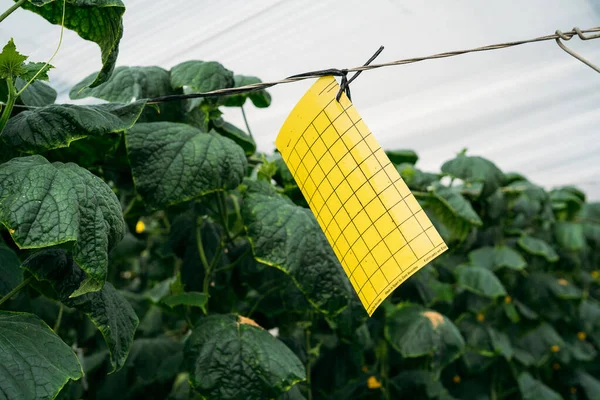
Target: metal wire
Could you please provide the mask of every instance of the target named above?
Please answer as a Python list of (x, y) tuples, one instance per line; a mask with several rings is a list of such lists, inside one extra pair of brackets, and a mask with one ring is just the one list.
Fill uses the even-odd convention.
[(385, 63), (377, 64), (365, 65), (357, 67), (344, 69), (330, 69), (308, 72), (291, 76), (281, 80), (269, 82), (252, 84), (235, 88), (230, 88), (220, 89), (202, 93), (197, 93), (178, 95), (163, 96), (147, 100), (149, 105), (169, 101), (196, 98), (224, 96), (266, 89), (276, 85), (288, 83), (330, 75), (343, 77), (348, 72), (359, 72), (386, 67), (415, 63), (427, 60), (451, 57), (471, 53), (496, 50), (532, 43), (552, 40), (556, 40), (563, 49), (576, 58), (590, 66), (588, 61), (566, 49), (558, 39), (568, 40), (577, 35), (584, 40), (597, 39), (600, 35), (584, 37), (584, 33), (596, 33), (600, 32), (600, 27), (590, 28), (591, 29), (582, 30), (575, 28), (568, 32), (562, 32), (558, 31), (554, 34), (530, 39), (490, 45), (463, 50), (440, 53), (423, 57), (418, 57), (393, 61)]
[[(345, 77), (348, 72), (357, 72), (354, 76), (346, 82), (344, 90), (348, 90), (349, 83), (355, 79), (357, 75), (364, 71), (393, 66), (415, 63), (435, 59), (452, 57), (465, 54), (503, 49), (520, 45), (545, 41), (555, 40), (562, 49), (582, 62), (599, 72), (599, 68), (565, 46), (559, 39), (568, 40), (577, 35), (581, 40), (588, 40), (600, 38), (600, 27), (582, 30), (577, 28), (567, 32), (557, 30), (554, 34), (530, 39), (490, 45), (468, 49), (447, 52), (426, 56), (399, 60), (378, 64), (369, 64), (369, 62), (362, 66), (343, 69), (326, 69), (298, 74), (276, 81), (252, 84), (234, 88), (226, 88), (200, 93), (162, 96), (148, 99), (147, 104), (156, 104), (164, 102), (197, 98), (214, 97), (232, 95), (267, 89), (273, 86), (326, 76), (336, 76)], [(384, 49), (380, 48), (370, 61)], [(32, 106), (21, 106), (15, 105), (15, 107), (36, 108)], [(596, 33), (595, 35), (585, 36), (586, 33)]]

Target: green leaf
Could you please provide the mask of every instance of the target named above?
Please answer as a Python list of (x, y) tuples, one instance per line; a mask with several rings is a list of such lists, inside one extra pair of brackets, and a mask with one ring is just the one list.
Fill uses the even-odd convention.
[(458, 285), (471, 292), (489, 298), (496, 298), (502, 296), (506, 296), (507, 293), (504, 287), (500, 281), (492, 271), (486, 268), (478, 267), (466, 266), (458, 269), (457, 276)]
[(546, 323), (543, 323), (527, 333), (517, 340), (516, 346), (522, 351), (530, 356), (535, 366), (539, 367), (547, 361), (552, 353), (553, 346), (558, 346), (559, 351), (564, 346), (564, 342), (553, 327)]
[(16, 47), (12, 38), (11, 38), (5, 46), (0, 54), (0, 78), (5, 79), (13, 79), (19, 76), (25, 72), (23, 65), (24, 61), (29, 57), (16, 52)]
[(78, 359), (73, 350), (58, 337), (40, 318), (32, 314), (0, 311), (0, 366), (0, 394), (4, 399), (17, 400), (40, 399), (54, 399), (63, 386), (70, 380), (79, 380), (83, 375), (83, 371)]
[(27, 82), (33, 79), (47, 81), (49, 80), (48, 71), (55, 67), (47, 63), (41, 62), (31, 62), (23, 65), (23, 72), (18, 76), (22, 79)]
[(118, 104), (107, 104), (87, 106), (69, 105), (51, 105), (22, 112), (9, 120), (0, 136), (0, 140), (17, 150), (28, 153), (37, 153), (56, 148), (68, 147), (72, 141), (91, 136), (101, 136), (121, 132), (133, 126), (139, 117), (145, 105), (145, 100), (126, 105)]
[(109, 282), (106, 282), (103, 288), (99, 292), (88, 293), (78, 297), (62, 301), (68, 306), (79, 310), (85, 313), (99, 330), (104, 338), (109, 349), (112, 368), (112, 373), (122, 368), (127, 358), (139, 321), (137, 316), (130, 304)]
[(246, 155), (253, 155), (256, 151), (256, 144), (253, 138), (248, 135), (247, 133), (233, 125), (225, 121), (221, 118), (216, 120), (212, 120), (212, 125), (215, 131), (228, 138), (232, 140), (241, 147), (244, 151)]
[(433, 196), (445, 207), (448, 213), (452, 214), (453, 217), (461, 220), (475, 226), (482, 226), (483, 224), (480, 218), (473, 209), (469, 201), (462, 196), (456, 189), (451, 188), (440, 185), (436, 185), (432, 192)]
[(600, 381), (594, 377), (582, 370), (576, 370), (576, 378), (579, 384), (582, 388), (586, 395), (588, 399), (600, 399)]
[(203, 319), (186, 342), (184, 353), (186, 368), (190, 374), (191, 386), (206, 399), (254, 399), (273, 398), (288, 390), (295, 384), (306, 379), (304, 366), (292, 351), (262, 328), (252, 325), (253, 321), (233, 315), (214, 315)]
[(419, 158), (416, 152), (412, 150), (404, 149), (398, 149), (396, 150), (387, 150), (385, 153), (393, 164), (396, 165), (404, 164), (408, 164), (415, 165)]
[[(271, 103), (271, 95), (265, 90), (257, 90), (254, 91), (228, 96), (225, 99), (224, 105), (230, 107), (242, 107), (245, 103), (248, 97), (256, 107), (261, 108), (269, 107)], [(253, 76), (235, 75), (234, 78), (234, 83), (233, 87), (239, 87), (263, 82), (258, 78)]]
[(563, 397), (559, 394), (551, 389), (540, 381), (535, 379), (527, 372), (522, 372), (518, 378), (518, 384), (523, 400), (538, 400), (542, 399), (547, 400), (563, 400)]
[(586, 243), (582, 224), (572, 222), (560, 221), (555, 226), (555, 237), (560, 246), (569, 251), (577, 251), (583, 249)]
[(204, 293), (198, 292), (185, 292), (183, 293), (170, 295), (163, 298), (162, 301), (163, 303), (172, 308), (180, 305), (187, 306), (198, 307), (204, 310), (208, 299), (208, 295)]
[(26, 260), (22, 267), (35, 276), (38, 281), (44, 281), (49, 285), (39, 287), (43, 293), (50, 297), (61, 301), (67, 306), (78, 310), (86, 314), (101, 333), (109, 349), (113, 373), (123, 366), (127, 358), (139, 320), (131, 305), (110, 283), (106, 282), (100, 291), (85, 294), (78, 297), (71, 298), (71, 294), (79, 287), (81, 281), (85, 279), (85, 274), (73, 261), (66, 251), (59, 249), (51, 249), (37, 252)]
[(108, 261), (108, 253), (124, 236), (125, 226), (119, 201), (110, 188), (99, 178), (74, 164), (51, 163), (41, 156), (36, 155), (18, 158), (0, 165), (0, 223), (4, 224), (11, 232), (12, 239), (21, 249), (33, 249), (54, 246), (61, 244), (71, 246), (74, 258), (84, 271), (89, 275), (73, 296), (99, 290), (104, 285)]
[(289, 275), (311, 304), (320, 311), (329, 314), (336, 314), (346, 307), (353, 292), (347, 277), (339, 263), (324, 234), (311, 211), (295, 205), (287, 198), (277, 194), (274, 187), (264, 181), (254, 181), (246, 180), (247, 188), (242, 207), (242, 214), (255, 257), (258, 261), (279, 269)]
[(182, 88), (186, 86), (198, 92), (206, 92), (220, 89), (233, 87), (234, 83), (233, 73), (222, 66), (219, 62), (207, 61), (190, 60), (179, 64), (173, 67), (170, 72), (171, 86), (174, 88)]
[(479, 248), (470, 252), (469, 255), (470, 262), (475, 266), (486, 268), (494, 271), (503, 268), (507, 268), (515, 270), (522, 270), (526, 267), (527, 263), (519, 253), (510, 247), (503, 245), (493, 247), (487, 246)]
[[(127, 104), (133, 101), (144, 99), (149, 99), (162, 96), (181, 94), (183, 91), (171, 88), (169, 71), (156, 66), (138, 67), (131, 67), (121, 66), (116, 68), (111, 76), (105, 83), (93, 88), (88, 87), (95, 77), (95, 73), (85, 78), (70, 90), (69, 95), (71, 99), (79, 99), (93, 97), (108, 101)], [(180, 121), (184, 110), (182, 101), (168, 101), (157, 105), (158, 111), (149, 107), (144, 110), (140, 122), (149, 122), (157, 120)]]
[(460, 356), (465, 346), (464, 340), (456, 326), (446, 317), (435, 311), (429, 310), (417, 305), (404, 303), (398, 305), (388, 318), (385, 328), (385, 336), (395, 350), (399, 352), (403, 357), (409, 358), (429, 355), (434, 357), (434, 363), (438, 366), (444, 366)]
[(503, 173), (497, 168), (495, 164), (488, 160), (478, 156), (468, 156), (462, 153), (455, 158), (444, 163), (441, 168), (442, 172), (451, 176), (470, 183), (477, 182), (484, 182), (484, 188), (483, 195), (486, 197), (491, 194), (499, 187), (503, 184), (505, 178)]
[(544, 285), (557, 297), (563, 299), (578, 299), (582, 298), (583, 294), (582, 290), (570, 282), (563, 278), (558, 278), (549, 274), (539, 273), (535, 273), (530, 276), (531, 281), (540, 284)]
[(147, 99), (175, 93), (170, 85), (170, 81), (169, 72), (162, 68), (154, 66), (138, 67), (133, 67), (122, 66), (115, 68), (113, 73), (107, 81), (95, 87), (89, 87), (97, 73), (88, 76), (78, 83), (70, 90), (69, 95), (71, 99), (80, 99), (91, 97), (105, 100), (111, 102), (123, 103), (125, 104), (142, 99)]
[(524, 250), (530, 254), (543, 257), (550, 262), (556, 262), (559, 258), (557, 254), (553, 248), (546, 242), (541, 239), (536, 238), (528, 235), (522, 235), (518, 241), (518, 245)]
[(7, 294), (22, 282), (23, 278), (23, 273), (19, 267), (21, 263), (17, 255), (9, 248), (0, 241), (0, 297)]
[(247, 161), (243, 150), (232, 141), (213, 133), (204, 133), (197, 129), (187, 125), (166, 122), (138, 123), (126, 133), (126, 144), (137, 191), (151, 207), (160, 208), (186, 201), (214, 191), (233, 189), (239, 185), (246, 173)]
[[(57, 97), (57, 92), (46, 83), (36, 80), (31, 83), (21, 94), (17, 100), (24, 105), (38, 107), (46, 106), (54, 103)], [(25, 86), (26, 82), (20, 78), (17, 78), (15, 82), (16, 89), (19, 91)]]
[(427, 190), (428, 186), (438, 181), (439, 181), (439, 176), (435, 174), (424, 172), (416, 168), (412, 164), (408, 163), (397, 164), (396, 168), (402, 178), (410, 189), (415, 190)]
[(511, 360), (514, 354), (513, 348), (508, 335), (506, 333), (498, 331), (490, 327), (487, 327), (493, 347), (497, 354), (504, 356), (507, 360)]
[[(100, 48), (103, 67), (89, 87), (95, 87), (106, 81), (110, 76), (115, 66), (119, 48), (119, 43), (123, 33), (123, 26), (122, 17), (125, 11), (125, 6), (121, 0), (67, 0), (66, 4), (64, 26), (68, 29), (75, 31), (83, 39), (95, 42)], [(22, 8), (29, 10), (41, 16), (53, 24), (61, 24), (63, 15), (63, 0), (30, 0), (23, 4)]]

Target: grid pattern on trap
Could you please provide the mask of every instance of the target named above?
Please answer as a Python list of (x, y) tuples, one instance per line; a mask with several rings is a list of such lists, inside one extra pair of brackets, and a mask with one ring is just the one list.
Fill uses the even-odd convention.
[[(311, 91), (317, 101), (311, 115), (303, 115), (301, 124), (296, 126), (296, 132), (282, 130), (277, 142), (278, 148), (357, 293), (369, 316), (395, 288), (429, 261), (447, 249), (441, 237), (405, 183), (348, 98), (344, 94), (339, 103), (334, 99), (340, 87), (332, 76), (320, 79), (301, 101), (311, 102)], [(304, 114), (311, 108), (299, 105)]]

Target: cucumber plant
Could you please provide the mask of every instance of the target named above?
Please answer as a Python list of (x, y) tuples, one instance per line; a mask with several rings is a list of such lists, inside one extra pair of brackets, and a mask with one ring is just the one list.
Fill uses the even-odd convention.
[(258, 153), (252, 135), (222, 119), (222, 107), (269, 107), (272, 98), (266, 90), (221, 97), (147, 104), (150, 98), (234, 87), (261, 81), (257, 78), (235, 74), (216, 61), (189, 60), (168, 70), (154, 66), (115, 67), (125, 7), (120, 0), (19, 0), (0, 19), (21, 6), (100, 45), (102, 68), (71, 88), (70, 99), (98, 98), (98, 105), (55, 104), (57, 94), (47, 82), (49, 64), (28, 61), (11, 38), (0, 53), (0, 272), (0, 399), (346, 399), (600, 399), (600, 266), (600, 203), (587, 203), (584, 193), (570, 186), (547, 191), (518, 174), (501, 172), (491, 161), (462, 152), (444, 164), (437, 174), (417, 169), (418, 155), (406, 149), (387, 153), (451, 249), (402, 284), (369, 319), (280, 155)]

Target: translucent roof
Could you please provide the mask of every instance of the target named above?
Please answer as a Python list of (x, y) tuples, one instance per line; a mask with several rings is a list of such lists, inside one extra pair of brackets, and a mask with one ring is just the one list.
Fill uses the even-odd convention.
[[(376, 61), (381, 62), (552, 34), (557, 28), (567, 32), (574, 26), (589, 28), (598, 25), (600, 6), (592, 0), (543, 0), (488, 2), (460, 1), (431, 3), (399, 0), (358, 1), (338, 0), (314, 2), (270, 0), (242, 0), (223, 2), (126, 0), (125, 33), (121, 43), (118, 65), (157, 65), (167, 68), (190, 59), (218, 61), (236, 73), (274, 80), (305, 71), (333, 67), (341, 68), (362, 65), (381, 44), (386, 48)], [(552, 41), (511, 48), (364, 72), (352, 85), (353, 102), (384, 148), (413, 148), (421, 157), (417, 165), (425, 171), (437, 171), (443, 162), (464, 148), (471, 154), (491, 158), (504, 172), (519, 171), (535, 183), (548, 187), (572, 184), (585, 191), (592, 200), (600, 200), (600, 75), (565, 53)], [(52, 86), (60, 92), (58, 102), (69, 102), (68, 91), (75, 83), (100, 68), (99, 48), (93, 43), (84, 41), (72, 32), (66, 31), (62, 48), (53, 63), (56, 67), (50, 74)], [(3, 43), (13, 36), (19, 50), (37, 61), (46, 60), (53, 52), (59, 37), (59, 28), (24, 10), (18, 10), (0, 24), (0, 38)], [(273, 151), (275, 138), (285, 118), (311, 82), (306, 81), (272, 88), (273, 104), (268, 110), (246, 106), (249, 122), (261, 151)], [(600, 65), (600, 40), (583, 42), (576, 38), (566, 44)], [(225, 109), (225, 119), (243, 128), (239, 109)], [(0, 0), (0, 9), (4, 10), (14, 3), (9, 0)]]

